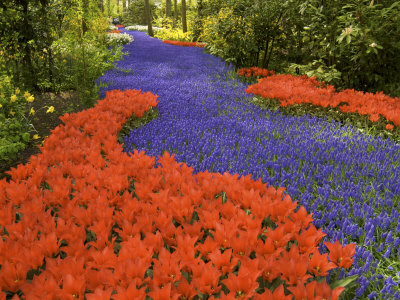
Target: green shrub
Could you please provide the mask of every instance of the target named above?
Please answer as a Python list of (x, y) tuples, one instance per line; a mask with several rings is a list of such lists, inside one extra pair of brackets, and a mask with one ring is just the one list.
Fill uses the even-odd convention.
[(80, 24), (76, 22), (75, 14), (64, 16), (65, 27), (69, 29), (64, 32), (64, 36), (53, 43), (51, 48), (54, 55), (58, 58), (55, 62), (55, 67), (60, 77), (62, 76), (63, 80), (60, 87), (61, 90), (78, 90), (83, 105), (87, 107), (92, 105), (98, 96), (97, 93), (96, 80), (108, 70), (114, 68), (114, 62), (121, 59), (123, 55), (121, 47), (116, 46), (116, 44), (111, 43), (112, 49), (108, 48), (106, 32), (110, 25), (104, 17), (93, 18), (88, 25), (88, 31), (83, 34)]
[(27, 114), (33, 114), (34, 110), (29, 107), (29, 113), (26, 113), (26, 104), (34, 101), (34, 96), (27, 92), (22, 93), (19, 88), (15, 88), (10, 77), (2, 75), (4, 76), (0, 76), (0, 163), (15, 159), (17, 153), (21, 150), (25, 149), (26, 145), (31, 139), (29, 131), (32, 131)]
[(306, 75), (309, 77), (315, 77), (319, 81), (324, 81), (324, 82), (332, 85), (336, 85), (340, 82), (341, 76), (341, 72), (335, 69), (335, 65), (330, 66), (326, 66), (323, 60), (316, 60), (311, 63), (305, 65), (297, 64), (292, 63), (285, 71), (286, 72), (293, 75)]
[(181, 29), (174, 29), (170, 27), (168, 28), (163, 28), (155, 32), (154, 37), (155, 37), (162, 40), (166, 40), (183, 41), (189, 42), (192, 41), (192, 32), (189, 31), (185, 33), (183, 33)]

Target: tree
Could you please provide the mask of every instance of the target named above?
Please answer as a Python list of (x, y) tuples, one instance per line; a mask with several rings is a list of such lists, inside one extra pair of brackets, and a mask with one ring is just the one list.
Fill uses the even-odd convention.
[(187, 28), (186, 11), (186, 0), (182, 0), (181, 5), (182, 21), (182, 29), (184, 33), (187, 32)]
[(172, 10), (172, 4), (171, 0), (166, 0), (166, 17), (169, 18), (171, 17), (172, 13), (171, 8)]
[(148, 28), (148, 32), (149, 36), (153, 36), (152, 23), (151, 13), (149, 0), (145, 0), (145, 16)]
[(173, 27), (175, 27), (178, 19), (178, 9), (177, 0), (174, 0), (174, 16)]

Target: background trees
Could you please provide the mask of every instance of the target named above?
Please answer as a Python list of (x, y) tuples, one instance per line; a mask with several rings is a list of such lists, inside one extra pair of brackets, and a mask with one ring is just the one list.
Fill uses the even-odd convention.
[(192, 22), (196, 25), (195, 38), (207, 42), (209, 51), (224, 58), (227, 62), (232, 62), (238, 67), (255, 65), (287, 72), (297, 72), (319, 77), (340, 87), (372, 91), (382, 90), (393, 95), (400, 95), (400, 88), (398, 84), (400, 80), (400, 45), (398, 37), (400, 33), (400, 1), (353, 0), (349, 1), (301, 0), (256, 0), (252, 1), (242, 0), (205, 0), (197, 2), (199, 11), (197, 19)]
[(0, 60), (0, 73), (9, 76), (15, 86), (33, 91), (57, 91), (74, 89), (80, 91), (83, 101), (90, 101), (89, 97), (94, 95), (95, 81), (106, 69), (112, 67), (113, 55), (107, 48), (104, 37), (109, 24), (106, 17), (100, 11), (97, 0), (11, 0), (0, 5), (0, 46), (2, 53)]

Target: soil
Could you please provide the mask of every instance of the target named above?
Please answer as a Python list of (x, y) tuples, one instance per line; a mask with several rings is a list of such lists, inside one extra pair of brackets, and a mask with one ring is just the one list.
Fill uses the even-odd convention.
[[(5, 163), (1, 162), (0, 165), (0, 180), (5, 177), (9, 178), (9, 174), (4, 173), (20, 164), (26, 164), (32, 155), (36, 155), (40, 152), (39, 147), (43, 142), (46, 137), (50, 135), (52, 130), (62, 123), (59, 117), (67, 113), (71, 113), (78, 112), (85, 109), (81, 102), (77, 92), (71, 91), (73, 92), (63, 92), (59, 94), (49, 93), (45, 93), (38, 95), (35, 94), (35, 101), (31, 104), (36, 112), (30, 119), (34, 129), (31, 134), (38, 134), (40, 138), (36, 140), (32, 140), (26, 147), (26, 148), (18, 153), (16, 159)], [(46, 113), (48, 107), (52, 106), (55, 108), (53, 113)]]

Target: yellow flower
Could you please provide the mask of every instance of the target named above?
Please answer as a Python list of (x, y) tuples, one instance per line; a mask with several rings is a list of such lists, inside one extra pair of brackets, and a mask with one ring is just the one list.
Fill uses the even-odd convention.
[(15, 94), (19, 95), (18, 94), (20, 93), (20, 89), (18, 87), (15, 92)]
[(2, 106), (2, 104), (0, 104), (0, 109)]
[(26, 98), (30, 96), (31, 94), (30, 93), (26, 91), (23, 96)]
[(35, 111), (32, 107), (30, 111), (29, 114), (30, 115), (34, 115), (35, 113)]
[(37, 134), (35, 134), (35, 136), (34, 134), (32, 138), (34, 139), (38, 139), (41, 137)]
[(342, 29), (342, 34), (347, 36), (351, 34), (353, 31), (353, 27), (351, 26), (349, 27), (348, 27), (343, 30)]
[(50, 113), (54, 112), (54, 106), (50, 106), (46, 112), (46, 113)]
[(17, 100), (17, 96), (15, 94), (11, 96), (10, 99), (10, 100), (12, 103), (16, 101)]
[(32, 95), (28, 97), (27, 97), (26, 101), (27, 99), (27, 102), (33, 102), (34, 101), (34, 97)]
[(14, 116), (15, 114), (15, 112), (14, 111), (10, 111), (10, 115)]

